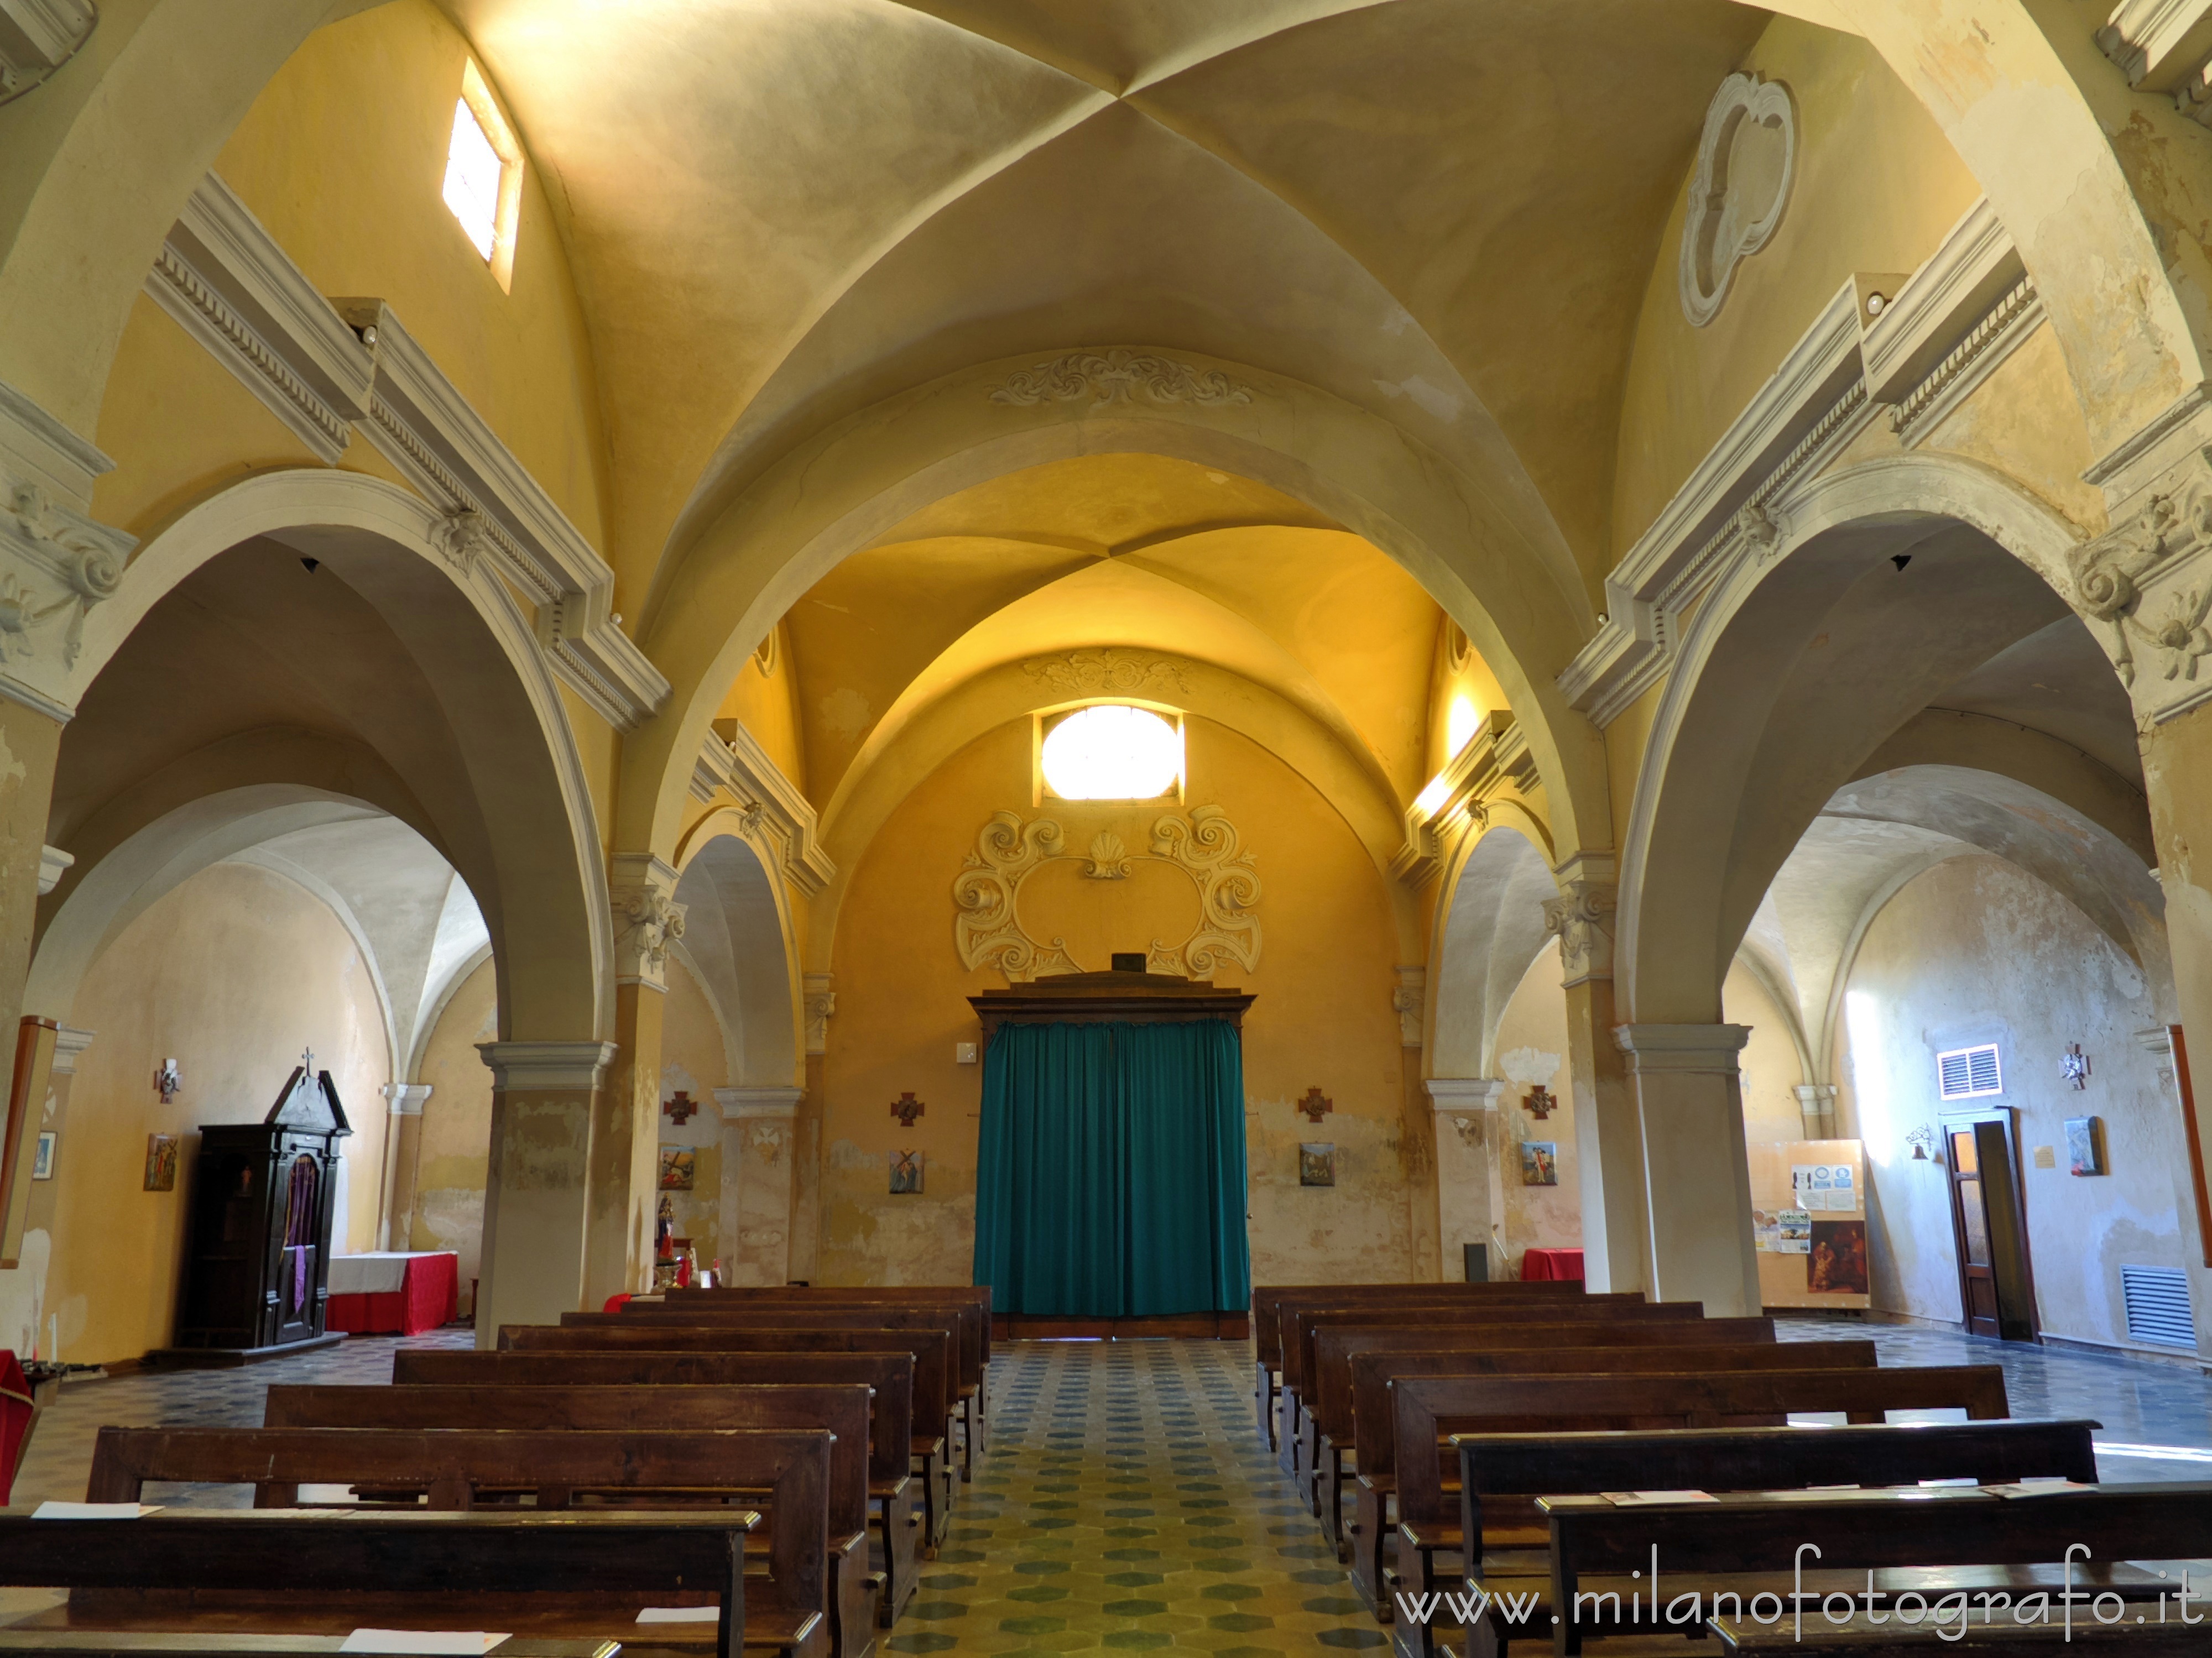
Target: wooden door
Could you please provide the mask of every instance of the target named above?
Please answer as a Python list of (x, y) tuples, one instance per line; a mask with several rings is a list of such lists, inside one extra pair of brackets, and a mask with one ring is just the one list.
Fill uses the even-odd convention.
[(1962, 1316), (1968, 1333), (2021, 1341), (2039, 1341), (2028, 1247), (2009, 1118), (1952, 1122), (1947, 1126), (1954, 1224), (1960, 1277)]

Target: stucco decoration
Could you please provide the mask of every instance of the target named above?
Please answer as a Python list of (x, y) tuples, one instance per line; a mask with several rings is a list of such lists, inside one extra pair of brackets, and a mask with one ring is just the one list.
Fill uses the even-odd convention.
[(1559, 938), (1564, 981), (1570, 986), (1587, 979), (1611, 977), (1613, 962), (1613, 931), (1618, 890), (1611, 882), (1577, 878), (1563, 882), (1560, 896), (1543, 901), (1545, 931)]
[(6, 488), (4, 507), (0, 507), (0, 662), (14, 665), (46, 651), (37, 635), (49, 623), (60, 623), (52, 648), (64, 667), (74, 667), (82, 647), (85, 612), (118, 591), (134, 539), (55, 503), (41, 486), (0, 473), (0, 485)]
[(1736, 264), (1762, 247), (1775, 232), (1787, 204), (1793, 176), (1796, 130), (1792, 100), (1784, 85), (1741, 72), (1724, 78), (1707, 110), (1680, 246), (1680, 288), (1685, 316), (1697, 327), (1709, 324), (1723, 307)]
[(1072, 353), (1016, 373), (989, 395), (993, 403), (1022, 407), (1088, 399), (1095, 405), (1143, 400), (1164, 404), (1188, 403), (1205, 406), (1246, 404), (1251, 402), (1251, 390), (1218, 370), (1200, 369), (1175, 359), (1117, 348), (1102, 353)]
[(1182, 871), (1198, 890), (1199, 920), (1189, 935), (1177, 943), (1154, 938), (1147, 952), (1147, 970), (1204, 979), (1231, 963), (1252, 971), (1259, 963), (1263, 935), (1255, 909), (1262, 891), (1251, 853), (1243, 848), (1239, 834), (1218, 806), (1198, 806), (1186, 815), (1165, 814), (1152, 824), (1147, 852), (1132, 853), (1115, 835), (1102, 833), (1082, 854), (1067, 852), (1062, 826), (1048, 818), (1024, 822), (1016, 811), (1002, 809), (985, 825), (953, 886), (956, 947), (964, 968), (994, 967), (1012, 984), (1085, 969), (1071, 956), (1063, 938), (1038, 940), (1028, 934), (1018, 914), (1020, 888), (1030, 873), (1057, 859), (1079, 862), (1086, 878), (1124, 879), (1133, 862), (1161, 862)]
[[(2199, 660), (2212, 651), (2212, 632), (2204, 624), (2212, 608), (2212, 582), (2203, 578), (2201, 553), (2212, 545), (2212, 460), (2200, 451), (2161, 478), (2138, 509), (2075, 556), (2075, 602), (2105, 632), (2121, 681), (2136, 692), (2138, 705), (2167, 701), (2137, 685), (2136, 644), (2148, 645), (2165, 681), (2196, 682)], [(2182, 694), (2159, 717), (2169, 717), (2200, 697)], [(2194, 570), (2199, 580), (2185, 584), (2179, 579)]]
[(660, 859), (649, 856), (629, 855), (617, 858), (610, 896), (617, 919), (616, 949), (618, 983), (641, 985), (665, 992), (668, 946), (684, 937), (686, 906), (673, 900), (678, 872)]
[(1024, 674), (1066, 697), (1106, 695), (1136, 696), (1149, 693), (1189, 696), (1191, 683), (1182, 665), (1173, 659), (1144, 653), (1109, 647), (1101, 649), (1084, 649), (1027, 659), (1022, 665)]

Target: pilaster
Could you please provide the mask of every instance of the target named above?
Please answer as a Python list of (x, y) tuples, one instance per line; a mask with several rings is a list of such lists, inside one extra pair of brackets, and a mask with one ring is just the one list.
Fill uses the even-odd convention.
[(796, 1087), (727, 1087), (713, 1090), (722, 1117), (720, 1221), (724, 1280), (732, 1284), (777, 1286), (789, 1282), (798, 1111), (805, 1091)]
[(562, 1312), (584, 1309), (593, 1105), (615, 1046), (599, 1041), (514, 1041), (477, 1045), (494, 1078), (477, 1336), (478, 1347), (495, 1347), (501, 1323), (554, 1323)]
[(827, 973), (806, 973), (803, 979), (805, 1052), (811, 1056), (825, 1054), (828, 1023), (835, 1013), (836, 999), (833, 975)]
[(1492, 1278), (1504, 1278), (1506, 1260), (1503, 1178), (1500, 1154), (1502, 1134), (1501, 1100), (1506, 1084), (1497, 1078), (1429, 1078), (1423, 1084), (1434, 1113), (1439, 1220), (1438, 1262), (1442, 1282), (1460, 1282), (1465, 1278), (1463, 1244), (1486, 1245)]
[(387, 1102), (388, 1114), (381, 1178), (377, 1248), (381, 1249), (409, 1248), (423, 1107), (433, 1089), (428, 1084), (386, 1084), (380, 1091)]
[(1709, 1316), (1755, 1314), (1759, 1305), (1741, 1097), (1741, 1054), (1750, 1028), (1734, 1024), (1627, 1024), (1614, 1028), (1614, 1043), (1626, 1056), (1636, 1100), (1648, 1212), (1646, 1292), (1653, 1299), (1702, 1302)]

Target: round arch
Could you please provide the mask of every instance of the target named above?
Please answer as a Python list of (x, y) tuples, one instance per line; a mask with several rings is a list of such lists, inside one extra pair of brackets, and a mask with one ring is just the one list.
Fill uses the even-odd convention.
[[(1615, 975), (1624, 1017), (1648, 1023), (1714, 1023), (1728, 965), (1773, 876), (1826, 800), (1951, 677), (2071, 608), (2069, 554), (2082, 539), (2069, 523), (2007, 478), (1972, 462), (1923, 453), (1872, 461), (1813, 479), (1777, 505), (1788, 533), (1771, 560), (1740, 560), (1706, 597), (1689, 624), (1654, 718), (1622, 849)], [(1893, 559), (1909, 553), (1917, 576), (1908, 589)]]
[(744, 813), (726, 807), (709, 813), (688, 830), (678, 853), (675, 899), (688, 907), (681, 949), (722, 1023), (731, 1086), (780, 1087), (804, 1084), (801, 966), (793, 914), (775, 852), (759, 844), (761, 830), (747, 827)]
[[(246, 479), (184, 513), (139, 551), (114, 598), (90, 611), (70, 693), (77, 701), (163, 598), (222, 554), (259, 539), (314, 557), (377, 612), (422, 676), (449, 720), (447, 758), (423, 752), (397, 757), (300, 733), (246, 733), (184, 759), (121, 798), (86, 826), (90, 843), (41, 913), (58, 918), (111, 851), (135, 842), (148, 869), (168, 868), (201, 830), (198, 818), (177, 810), (200, 795), (317, 778), (335, 794), (361, 797), (406, 822), (448, 859), (474, 893), (492, 935), (500, 981), (501, 1032), (507, 1039), (574, 1040), (612, 1029), (611, 920), (594, 809), (559, 690), (527, 623), (497, 577), (480, 563), (456, 567), (439, 551), (442, 516), (411, 493), (378, 479), (339, 471), (286, 469)], [(130, 898), (110, 896), (87, 909), (84, 926), (103, 938)], [(69, 950), (81, 950), (85, 932), (72, 926)]]
[(1508, 1002), (1550, 936), (1542, 904), (1558, 893), (1541, 823), (1522, 812), (1495, 808), (1487, 828), (1463, 838), (1446, 871), (1435, 912), (1430, 955), (1430, 1008), (1424, 1054), (1430, 1075), (1440, 1078), (1482, 1078), (1492, 1072), (1496, 1034)]
[(647, 610), (641, 641), (676, 689), (665, 710), (632, 736), (617, 815), (619, 843), (666, 856), (681, 827), (692, 761), (727, 683), (775, 621), (832, 567), (927, 503), (1012, 471), (1091, 452), (1153, 452), (1244, 475), (1305, 502), (1392, 556), (1460, 623), (1498, 677), (1536, 756), (1555, 830), (1565, 844), (1610, 840), (1602, 744), (1590, 723), (1569, 708), (1554, 682), (1595, 623), (1589, 600), (1560, 550), (1535, 547), (1479, 483), (1387, 422), (1313, 387), (1240, 364), (1172, 354), (1226, 376), (1243, 398), (1021, 402), (993, 397), (1038, 354), (975, 365), (861, 411), (799, 447), (753, 482), (691, 546), (676, 554)]

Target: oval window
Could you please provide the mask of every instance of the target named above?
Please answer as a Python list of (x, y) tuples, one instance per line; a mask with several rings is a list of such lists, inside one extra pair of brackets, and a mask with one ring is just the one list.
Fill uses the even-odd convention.
[(1182, 766), (1182, 736), (1176, 726), (1155, 713), (1126, 705), (1103, 705), (1081, 709), (1055, 725), (1043, 738), (1041, 763), (1047, 785), (1056, 796), (1070, 800), (1152, 799), (1168, 793), (1176, 785)]

